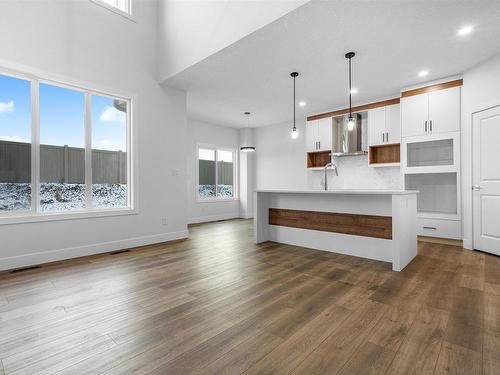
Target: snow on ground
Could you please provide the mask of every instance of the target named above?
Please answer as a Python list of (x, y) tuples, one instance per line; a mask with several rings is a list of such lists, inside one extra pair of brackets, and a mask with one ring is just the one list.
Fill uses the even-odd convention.
[[(41, 210), (45, 212), (50, 211), (65, 211), (85, 208), (85, 186), (81, 184), (47, 183), (42, 183), (40, 187), (40, 200)], [(0, 183), (0, 211), (25, 210), (30, 210), (31, 194), (31, 188), (29, 183)], [(113, 208), (126, 207), (127, 203), (127, 188), (125, 184), (94, 184), (92, 188), (94, 208)]]
[[(215, 198), (215, 185), (199, 185), (199, 194), (200, 198)], [(218, 197), (221, 198), (232, 198), (233, 196), (233, 186), (231, 185), (218, 185)]]

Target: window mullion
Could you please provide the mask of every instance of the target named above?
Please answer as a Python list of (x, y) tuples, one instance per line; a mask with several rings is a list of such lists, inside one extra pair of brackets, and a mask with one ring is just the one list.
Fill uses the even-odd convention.
[(218, 199), (218, 188), (219, 190), (218, 183), (218, 164), (217, 166), (218, 160), (218, 151), (216, 148), (215, 153), (215, 198)]
[(40, 212), (40, 142), (39, 99), (39, 81), (34, 79), (31, 82), (31, 157), (31, 210), (33, 214)]
[(92, 139), (91, 108), (91, 95), (89, 92), (85, 92), (84, 117), (85, 145), (85, 199), (86, 203), (85, 205), (86, 209), (92, 209)]

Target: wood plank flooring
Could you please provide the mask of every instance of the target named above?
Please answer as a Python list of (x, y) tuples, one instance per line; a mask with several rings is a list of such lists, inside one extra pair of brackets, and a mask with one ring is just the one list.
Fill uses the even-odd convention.
[(390, 264), (275, 243), (253, 244), (252, 220), (233, 220), (190, 227), (190, 240), (151, 246), (113, 255), (107, 254), (57, 263), (24, 272), (0, 274), (0, 375), (23, 374), (284, 374), (500, 374), (500, 258), (447, 245), (420, 243), (418, 257), (401, 273), (391, 272)]

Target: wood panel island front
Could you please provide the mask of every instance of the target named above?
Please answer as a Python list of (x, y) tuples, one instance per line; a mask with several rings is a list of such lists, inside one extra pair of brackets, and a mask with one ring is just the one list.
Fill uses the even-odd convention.
[(417, 254), (416, 217), (417, 213), (416, 199), (417, 191), (391, 190), (371, 190), (339, 189), (335, 190), (259, 190), (255, 191), (254, 234), (256, 243), (271, 241), (378, 260), (392, 263), (392, 270), (401, 271)]

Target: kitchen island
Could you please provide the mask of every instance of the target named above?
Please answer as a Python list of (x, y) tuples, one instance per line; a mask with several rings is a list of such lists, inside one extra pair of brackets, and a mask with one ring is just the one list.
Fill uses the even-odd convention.
[(392, 270), (401, 271), (417, 254), (416, 216), (417, 206), (416, 201), (417, 191), (391, 190), (371, 190), (339, 189), (335, 190), (256, 190), (254, 200), (254, 234), (256, 243), (271, 241), (361, 257), (392, 263)]

